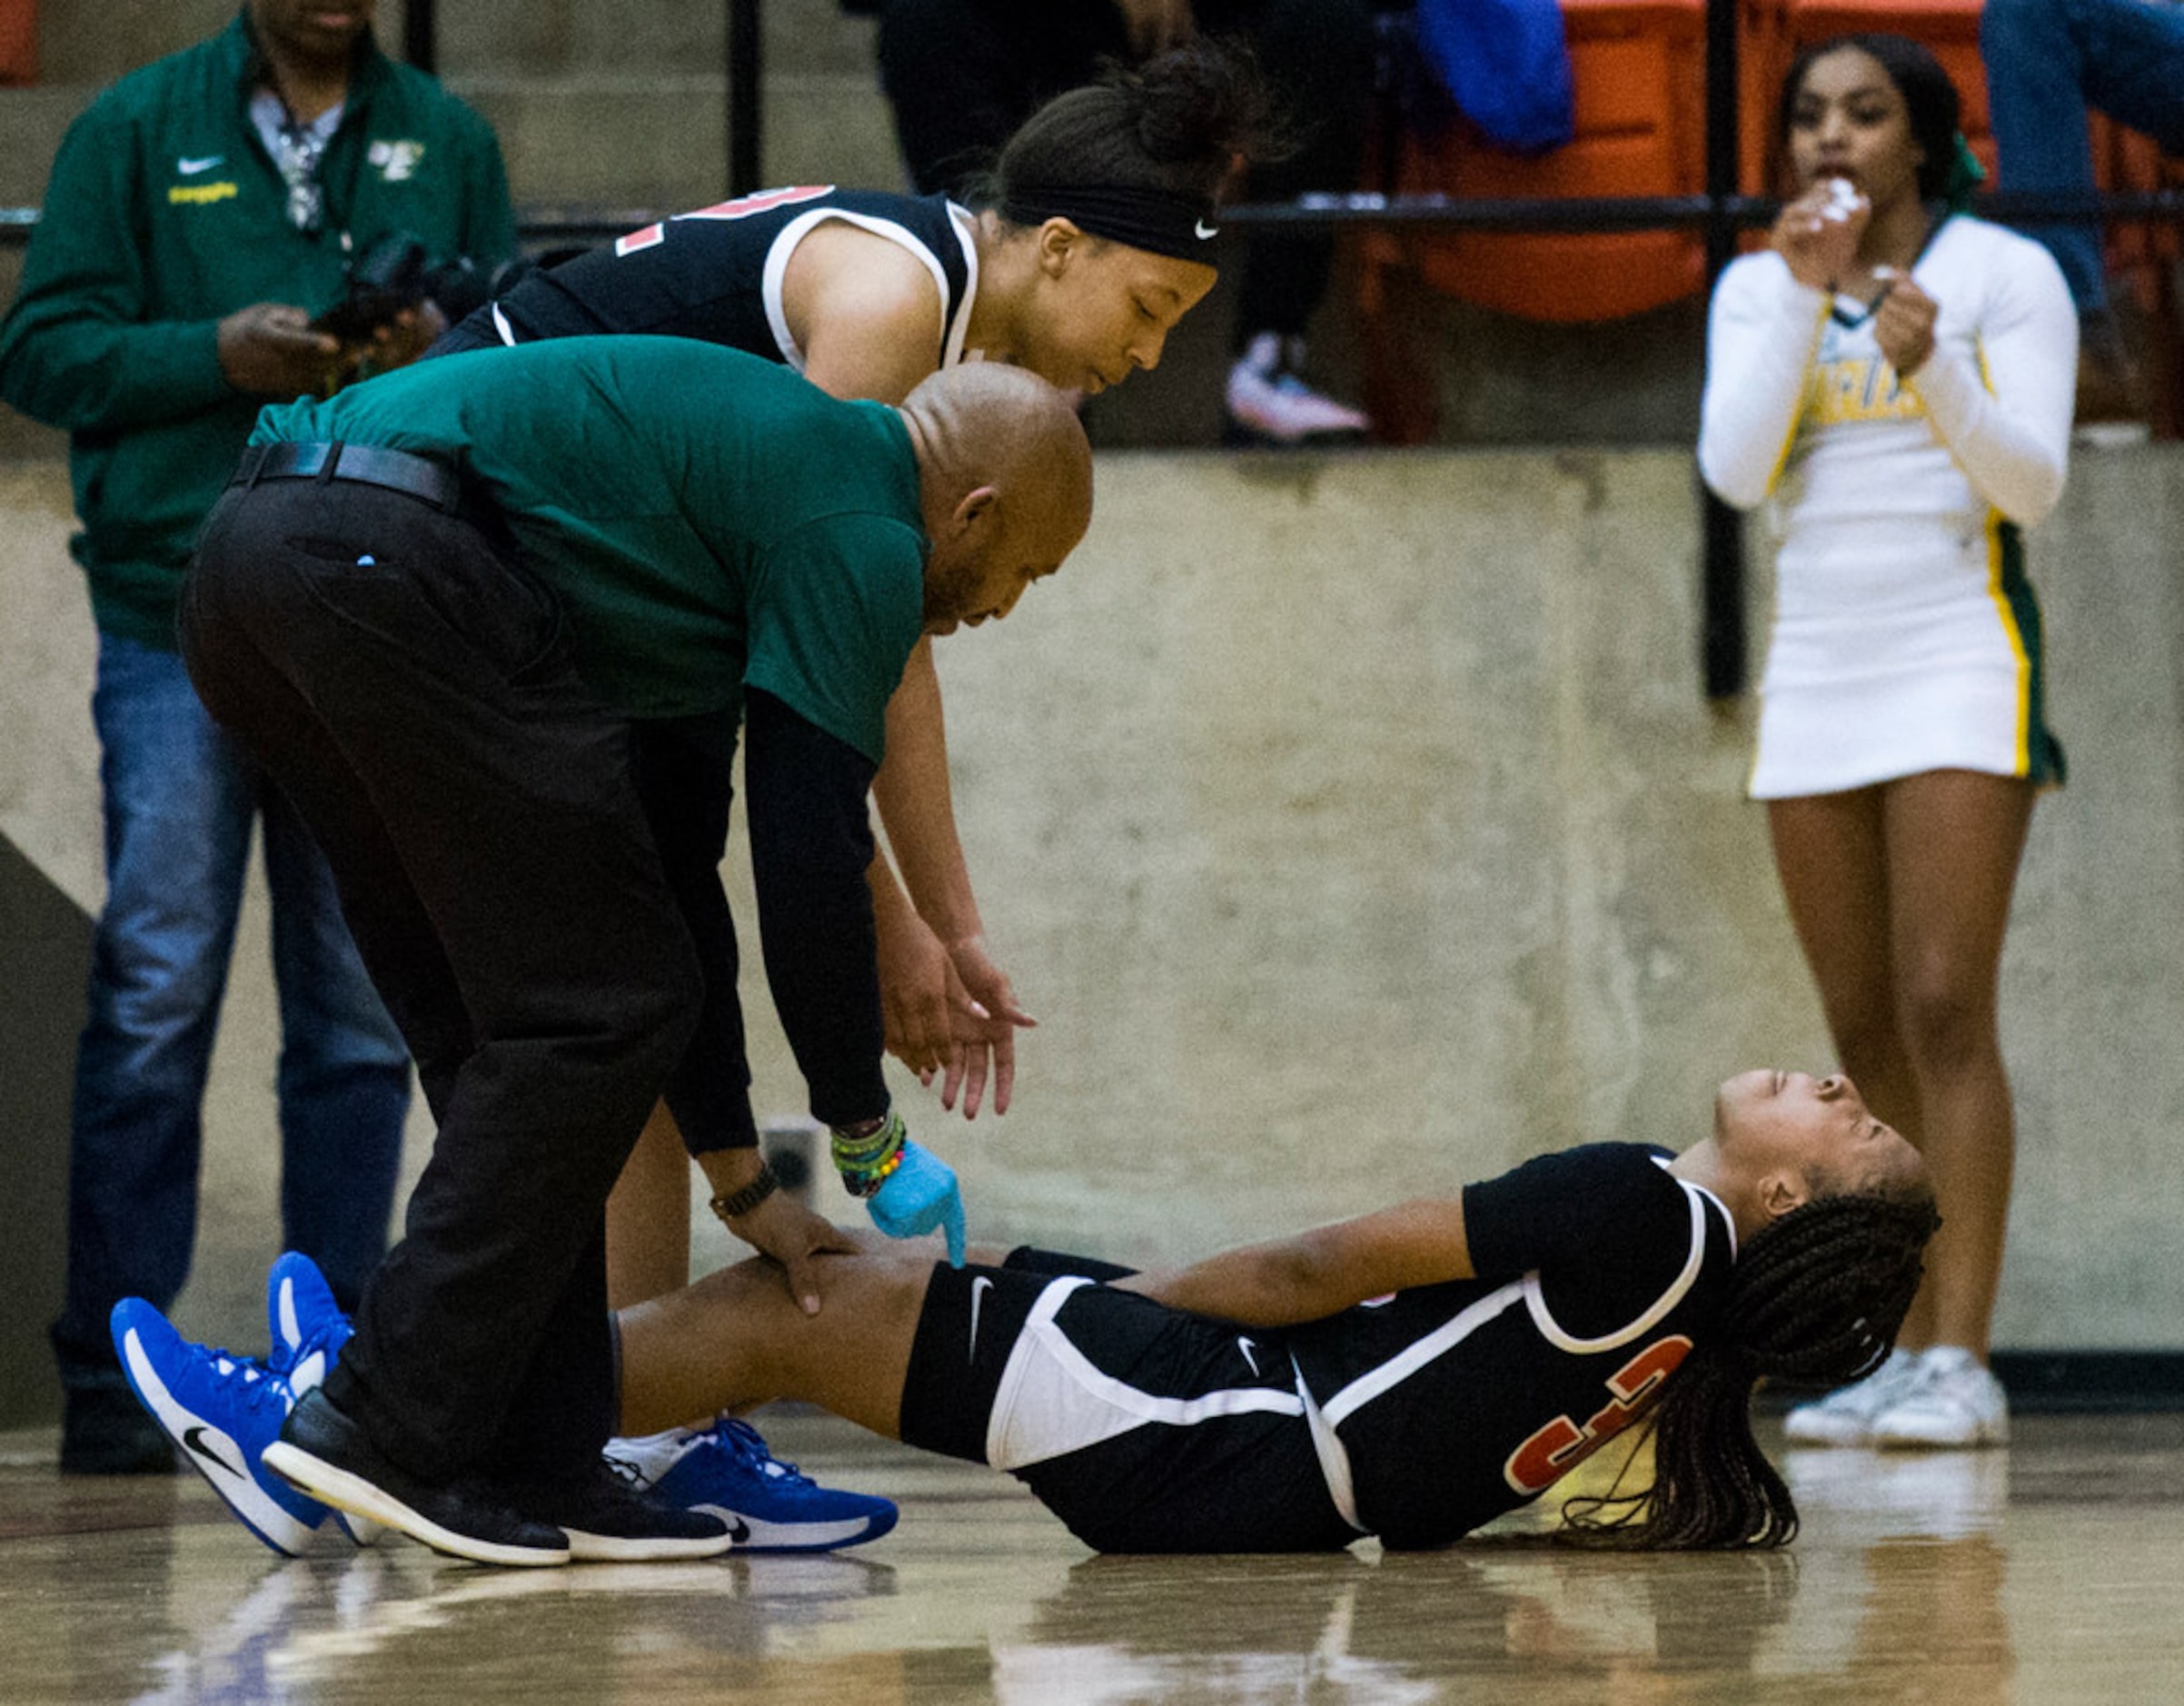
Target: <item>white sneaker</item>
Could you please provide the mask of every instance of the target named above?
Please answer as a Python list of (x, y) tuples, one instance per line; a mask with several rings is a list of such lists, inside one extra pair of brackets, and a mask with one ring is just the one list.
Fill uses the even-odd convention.
[(1916, 1381), (1904, 1394), (1873, 1419), (1872, 1444), (1898, 1448), (1962, 1448), (2007, 1443), (2009, 1431), (2007, 1400), (2000, 1382), (1967, 1348), (1938, 1345), (1924, 1354)]
[(1792, 1444), (1860, 1447), (1871, 1443), (1875, 1419), (1906, 1394), (1918, 1375), (1921, 1359), (1920, 1354), (1895, 1347), (1876, 1372), (1855, 1384), (1836, 1389), (1821, 1399), (1791, 1408), (1785, 1419), (1785, 1435)]
[(1361, 436), (1370, 430), (1372, 421), (1364, 412), (1338, 402), (1307, 386), (1296, 371), (1302, 365), (1302, 344), (1297, 339), (1286, 342), (1273, 332), (1255, 334), (1245, 352), (1232, 367), (1226, 382), (1226, 405), (1232, 435), (1292, 445), (1314, 438)]

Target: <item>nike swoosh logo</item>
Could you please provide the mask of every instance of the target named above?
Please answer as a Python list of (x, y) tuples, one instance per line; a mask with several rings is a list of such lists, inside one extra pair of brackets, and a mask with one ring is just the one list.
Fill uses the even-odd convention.
[(687, 1507), (693, 1513), (710, 1514), (722, 1523), (730, 1538), (732, 1544), (742, 1545), (751, 1538), (752, 1531), (748, 1522), (740, 1514), (717, 1503), (705, 1502)]
[(989, 1277), (978, 1276), (972, 1281), (968, 1343), (967, 1361), (975, 1359), (976, 1343), (978, 1332), (980, 1311), (984, 1294), (992, 1288), (994, 1283)]
[(206, 1430), (202, 1426), (192, 1426), (184, 1430), (183, 1443), (186, 1449), (215, 1464), (231, 1475), (241, 1476), (243, 1472), (210, 1445), (202, 1441)]
[(1239, 1348), (1255, 1375), (1259, 1374), (1260, 1370), (1253, 1352), (1256, 1342), (1246, 1337), (1239, 1337), (1237, 1341)]
[(222, 164), (224, 158), (223, 154), (200, 157), (182, 157), (177, 159), (177, 170), (183, 175), (196, 175)]
[(1204, 219), (1200, 218), (1195, 223), (1195, 235), (1201, 240), (1211, 240), (1218, 235), (1218, 226), (1209, 226)]

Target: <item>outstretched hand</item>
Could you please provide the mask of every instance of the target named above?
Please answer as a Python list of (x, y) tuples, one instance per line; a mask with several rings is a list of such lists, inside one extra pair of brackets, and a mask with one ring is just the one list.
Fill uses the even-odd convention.
[(1014, 1082), (1014, 1031), (1037, 1026), (1037, 1020), (1018, 1005), (1009, 977), (992, 959), (980, 935), (946, 945), (914, 915), (879, 937), (884, 1047), (930, 1088), (938, 1078), (942, 1107), (954, 1110), (960, 1094), (964, 1117), (976, 1118), (991, 1086), (994, 1112), (1007, 1113)]
[(951, 1008), (955, 1044), (941, 1086), (942, 1108), (953, 1109), (960, 1087), (964, 1117), (975, 1118), (980, 1109), (990, 1074), (995, 1114), (1007, 1114), (1014, 1087), (1014, 1029), (1036, 1027), (1037, 1021), (1018, 1004), (1009, 977), (989, 957), (982, 937), (971, 937), (950, 947), (951, 996)]
[(878, 965), (882, 999), (884, 1048), (926, 1083), (949, 1066), (955, 1051), (954, 1035), (962, 1020), (956, 1005), (971, 1000), (953, 974), (947, 951), (932, 930), (908, 910), (893, 926), (878, 930)]

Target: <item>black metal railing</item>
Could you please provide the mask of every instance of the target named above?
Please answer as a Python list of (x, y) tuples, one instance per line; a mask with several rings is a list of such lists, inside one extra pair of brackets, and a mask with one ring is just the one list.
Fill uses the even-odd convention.
[[(1742, 233), (1772, 222), (1779, 202), (1739, 193), (1739, 36), (1735, 0), (1710, 0), (1705, 37), (1705, 192), (1696, 195), (1555, 199), (1472, 198), (1366, 192), (1310, 194), (1282, 203), (1241, 203), (1223, 209), (1224, 227), (1246, 231), (1300, 227), (1321, 230), (1375, 227), (1595, 233), (1697, 228), (1703, 233), (1708, 287), (1734, 256)], [(1698, 485), (1703, 511), (1701, 665), (1706, 696), (1720, 700), (1742, 692), (1747, 679), (1743, 535), (1739, 515)], [(725, 0), (725, 181), (730, 196), (763, 188), (760, 0)], [(2145, 191), (2080, 193), (1992, 193), (1975, 199), (1979, 214), (2005, 223), (2133, 221), (2184, 222), (2184, 186)], [(605, 242), (681, 209), (531, 206), (520, 210), (520, 239), (531, 251)], [(403, 56), (423, 70), (437, 68), (437, 0), (409, 0), (403, 21)], [(38, 217), (35, 208), (0, 206), (0, 246), (25, 243)]]

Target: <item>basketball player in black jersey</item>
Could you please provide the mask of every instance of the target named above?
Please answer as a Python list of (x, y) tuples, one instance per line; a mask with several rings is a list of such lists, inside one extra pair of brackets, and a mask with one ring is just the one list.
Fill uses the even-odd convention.
[(1010, 1471), (1094, 1548), (1153, 1552), (1335, 1549), (1369, 1533), (1402, 1548), (1444, 1543), (1538, 1495), (1607, 1439), (1641, 1417), (1653, 1428), (1654, 1481), (1632, 1497), (1570, 1501), (1568, 1530), (1601, 1543), (1657, 1548), (1782, 1545), (1797, 1528), (1791, 1495), (1752, 1437), (1748, 1399), (1761, 1377), (1807, 1385), (1854, 1379), (1883, 1359), (1921, 1276), (1921, 1253), (1937, 1221), (1918, 1152), (1870, 1113), (1848, 1079), (1758, 1070), (1728, 1080), (1717, 1094), (1712, 1135), (1677, 1156), (1643, 1144), (1594, 1144), (1538, 1158), (1496, 1179), (1178, 1268), (1141, 1272), (1032, 1251), (978, 1252), (959, 1270), (897, 1246), (829, 1260), (827, 1309), (807, 1318), (764, 1262), (751, 1261), (620, 1315), (623, 1427), (632, 1433), (708, 1409), (789, 1396), (812, 1401), (885, 1435)]

